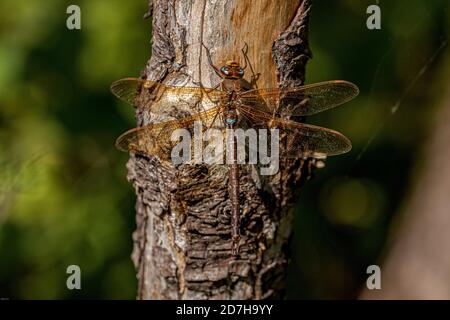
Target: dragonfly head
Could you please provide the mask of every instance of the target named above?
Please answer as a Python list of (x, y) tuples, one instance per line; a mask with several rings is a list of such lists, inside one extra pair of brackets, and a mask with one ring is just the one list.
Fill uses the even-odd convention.
[(227, 61), (225, 65), (220, 68), (220, 71), (224, 78), (229, 79), (235, 80), (240, 79), (244, 76), (244, 70), (237, 62), (233, 61)]

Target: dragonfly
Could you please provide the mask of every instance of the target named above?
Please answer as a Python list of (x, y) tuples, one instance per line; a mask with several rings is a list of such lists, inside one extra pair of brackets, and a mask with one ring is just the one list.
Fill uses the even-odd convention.
[[(355, 84), (342, 80), (327, 81), (296, 87), (257, 89), (244, 90), (244, 80), (245, 68), (235, 61), (228, 61), (219, 68), (211, 64), (215, 72), (220, 78), (219, 86), (215, 88), (173, 86), (153, 81), (135, 78), (127, 78), (116, 81), (111, 86), (112, 93), (129, 104), (136, 105), (143, 95), (150, 99), (142, 104), (152, 112), (166, 112), (174, 107), (191, 106), (193, 102), (202, 104), (202, 110), (175, 119), (153, 123), (129, 130), (120, 136), (116, 142), (116, 147), (122, 151), (158, 157), (163, 160), (169, 160), (173, 143), (170, 136), (174, 130), (182, 128), (192, 130), (195, 122), (200, 121), (204, 128), (218, 127), (232, 130), (239, 127), (241, 123), (271, 129), (278, 128), (284, 146), (279, 154), (279, 158), (319, 158), (346, 153), (351, 149), (351, 141), (342, 134), (334, 130), (295, 121), (296, 117), (309, 116), (333, 108), (351, 100), (358, 95), (359, 89)], [(239, 168), (236, 149), (236, 138), (227, 140), (226, 148), (230, 151), (232, 161), (228, 162), (229, 196), (231, 207), (231, 228), (232, 254), (237, 255), (239, 251), (240, 233)]]

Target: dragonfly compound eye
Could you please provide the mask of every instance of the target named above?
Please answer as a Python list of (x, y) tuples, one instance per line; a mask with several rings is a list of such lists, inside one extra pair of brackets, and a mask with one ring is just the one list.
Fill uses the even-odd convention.
[(220, 70), (223, 74), (228, 75), (229, 75), (229, 68), (225, 66), (223, 66)]

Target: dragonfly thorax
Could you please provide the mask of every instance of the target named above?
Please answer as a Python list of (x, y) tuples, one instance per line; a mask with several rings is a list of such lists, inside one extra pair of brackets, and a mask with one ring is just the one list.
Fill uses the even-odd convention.
[(235, 108), (229, 108), (224, 114), (224, 118), (225, 124), (227, 127), (231, 127), (235, 125), (238, 121), (238, 116), (237, 112)]

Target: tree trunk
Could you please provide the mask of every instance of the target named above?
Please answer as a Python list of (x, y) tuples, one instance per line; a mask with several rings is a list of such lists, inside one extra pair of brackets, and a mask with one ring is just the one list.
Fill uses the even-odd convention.
[[(138, 272), (138, 299), (242, 299), (283, 298), (285, 290), (286, 267), (292, 222), (292, 207), (298, 196), (299, 187), (310, 175), (315, 163), (302, 159), (280, 163), (280, 172), (273, 176), (261, 177), (251, 165), (240, 166), (241, 236), (240, 254), (232, 256), (230, 205), (228, 193), (228, 169), (226, 165), (187, 165), (175, 166), (162, 163), (155, 158), (132, 155), (127, 165), (129, 181), (133, 184), (137, 197), (136, 212), (137, 229), (133, 235), (134, 243), (133, 260)], [(196, 86), (199, 82), (206, 87), (215, 87), (219, 80), (210, 66), (202, 42), (210, 50), (214, 64), (220, 66), (227, 60), (233, 59), (244, 64), (241, 49), (248, 43), (248, 56), (258, 87), (294, 86), (303, 84), (306, 64), (310, 56), (307, 39), (310, 0), (265, 0), (251, 1), (229, 0), (153, 0), (150, 4), (153, 20), (152, 55), (143, 74), (143, 78), (180, 86)], [(138, 126), (150, 123), (155, 115), (138, 104), (137, 115)], [(251, 81), (252, 73), (247, 71), (246, 80)], [(178, 110), (174, 110), (171, 116), (177, 115)]]

